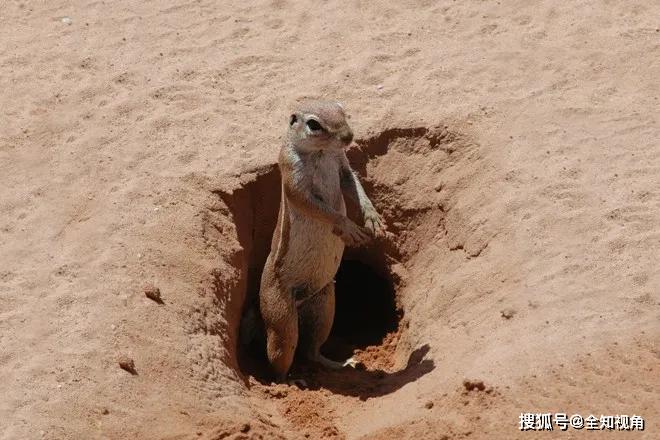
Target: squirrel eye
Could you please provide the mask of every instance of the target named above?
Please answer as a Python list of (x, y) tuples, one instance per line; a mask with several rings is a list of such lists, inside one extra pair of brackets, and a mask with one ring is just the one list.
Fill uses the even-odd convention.
[(319, 122), (313, 119), (309, 119), (306, 123), (309, 129), (313, 131), (318, 131), (323, 130), (323, 129)]

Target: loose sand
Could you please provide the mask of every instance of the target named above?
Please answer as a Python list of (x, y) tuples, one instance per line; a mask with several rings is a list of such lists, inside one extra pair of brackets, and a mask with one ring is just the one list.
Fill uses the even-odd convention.
[[(517, 430), (520, 412), (642, 415), (647, 422), (644, 433), (608, 433), (607, 438), (659, 438), (660, 354), (660, 3), (653, 1), (403, 1), (298, 2), (282, 0), (242, 2), (186, 1), (7, 1), (0, 5), (0, 438), (9, 439), (429, 438), (528, 439), (539, 435)], [(244, 302), (253, 299), (279, 197), (276, 161), (290, 106), (300, 97), (328, 97), (345, 103), (357, 139), (349, 155), (392, 233), (388, 239), (346, 255), (337, 330), (326, 350), (338, 356), (355, 347), (367, 370), (330, 372), (299, 364), (292, 375), (307, 385), (269, 385), (262, 358), (238, 347), (238, 328)], [(552, 438), (598, 438), (601, 433), (572, 430)], [(144, 295), (158, 288), (162, 304)]]

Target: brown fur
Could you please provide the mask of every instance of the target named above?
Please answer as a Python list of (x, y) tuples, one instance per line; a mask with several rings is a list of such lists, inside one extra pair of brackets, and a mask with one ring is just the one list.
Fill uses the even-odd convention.
[[(360, 245), (373, 236), (384, 234), (383, 223), (367, 196), (347, 160), (344, 149), (350, 144), (353, 135), (347, 123), (343, 108), (338, 103), (315, 101), (306, 103), (290, 116), (288, 141), (281, 149), (279, 163), (282, 179), (282, 198), (271, 250), (262, 275), (260, 294), (260, 310), (266, 329), (268, 358), (279, 381), (285, 379), (300, 340), (302, 353), (309, 359), (330, 366), (342, 365), (321, 357), (320, 348), (328, 337), (334, 318), (334, 277), (339, 266), (345, 245)], [(346, 217), (344, 193), (359, 203), (365, 222), (365, 227), (360, 227)]]

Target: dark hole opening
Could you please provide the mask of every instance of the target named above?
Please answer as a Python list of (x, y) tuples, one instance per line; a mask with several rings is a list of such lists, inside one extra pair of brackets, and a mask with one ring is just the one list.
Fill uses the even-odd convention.
[[(397, 309), (394, 285), (387, 275), (382, 275), (370, 265), (359, 260), (344, 258), (336, 275), (335, 296), (336, 300), (334, 321), (330, 336), (322, 348), (323, 354), (334, 360), (344, 360), (353, 355), (354, 350), (381, 344), (387, 334), (396, 331), (401, 317), (401, 312)], [(271, 374), (265, 352), (265, 337), (262, 326), (259, 337), (239, 349), (239, 363), (242, 371), (259, 379), (268, 379)], [(302, 361), (297, 355), (294, 366)]]
[(330, 336), (323, 349), (324, 353), (330, 357), (336, 357), (341, 358), (350, 356), (353, 350), (380, 344), (388, 333), (396, 331), (400, 317), (396, 304), (394, 287), (391, 281), (387, 277), (380, 274), (369, 265), (361, 261), (344, 258), (336, 275), (335, 295), (336, 299), (335, 317)]

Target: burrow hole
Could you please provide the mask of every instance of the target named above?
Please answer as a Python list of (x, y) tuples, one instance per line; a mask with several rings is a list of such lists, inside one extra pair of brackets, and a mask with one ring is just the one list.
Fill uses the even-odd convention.
[[(389, 269), (387, 252), (382, 245), (372, 244), (359, 249), (347, 248), (335, 278), (335, 317), (331, 333), (322, 350), (327, 357), (338, 360), (350, 357), (355, 350), (381, 344), (387, 335), (397, 331), (402, 312), (397, 306), (395, 280)], [(238, 283), (245, 291), (236, 293), (244, 298), (236, 355), (239, 367), (243, 373), (261, 379), (269, 379), (269, 370), (265, 352), (263, 325), (258, 314), (258, 298), (261, 276), (271, 245), (271, 241), (277, 219), (281, 194), (279, 168), (275, 165), (257, 171), (255, 179), (223, 198), (232, 211), (239, 241), (243, 250), (242, 255), (245, 279)], [(349, 205), (349, 215), (353, 216), (357, 208)]]
[[(360, 174), (362, 183), (370, 197), (385, 218), (393, 238), (376, 242), (361, 248), (347, 248), (336, 276), (336, 305), (335, 318), (330, 337), (322, 349), (326, 356), (339, 360), (351, 356), (354, 351), (382, 344), (387, 337), (399, 332), (403, 314), (397, 292), (403, 282), (392, 268), (414, 253), (417, 244), (430, 239), (443, 225), (443, 208), (432, 200), (424, 207), (407, 208), (405, 198), (419, 198), (420, 188), (412, 179), (406, 187), (407, 178), (392, 181), (371, 179), (369, 175), (370, 162), (387, 155), (393, 145), (399, 150), (392, 156), (396, 159), (400, 154), (418, 157), (419, 165), (399, 161), (393, 164), (382, 162), (383, 170), (371, 170), (384, 176), (396, 166), (400, 174), (413, 176), (421, 172), (420, 166), (436, 159), (440, 167), (456, 148), (458, 137), (444, 128), (432, 129), (420, 127), (415, 128), (387, 130), (370, 139), (356, 141), (357, 145), (347, 152), (352, 166)], [(253, 179), (230, 193), (217, 192), (231, 211), (242, 251), (240, 257), (241, 278), (231, 294), (242, 307), (241, 322), (229, 322), (231, 333), (239, 335), (229, 348), (243, 374), (266, 380), (271, 376), (265, 353), (265, 340), (262, 323), (258, 314), (258, 295), (262, 271), (271, 246), (271, 241), (278, 215), (281, 192), (279, 168), (274, 164), (255, 171)], [(358, 220), (357, 208), (347, 200), (348, 216)], [(436, 172), (436, 165), (431, 165), (430, 172)]]

